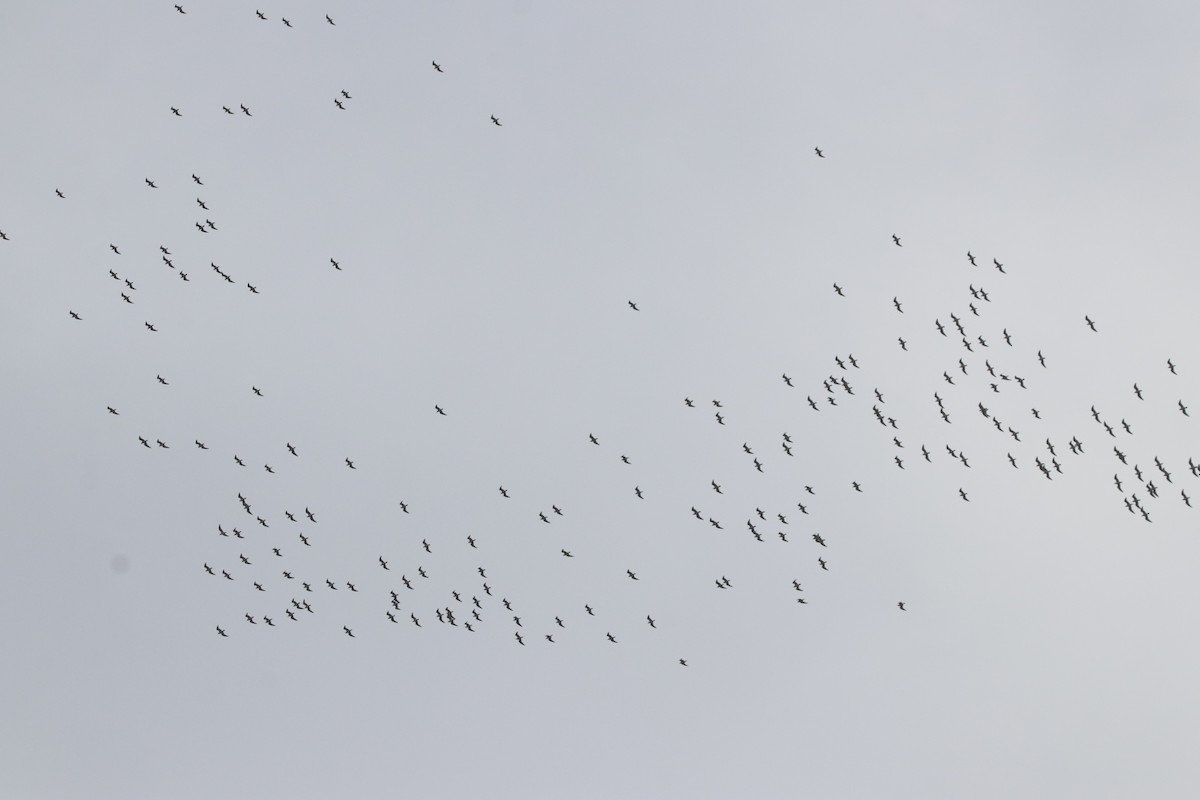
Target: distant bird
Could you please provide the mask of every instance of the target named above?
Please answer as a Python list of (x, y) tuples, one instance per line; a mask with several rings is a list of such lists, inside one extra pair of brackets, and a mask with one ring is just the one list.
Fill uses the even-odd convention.
[(182, 7), (182, 6), (177, 4), (174, 6), (177, 11), (182, 14), (186, 14), (186, 12)]
[(1097, 331), (1095, 324), (1086, 314), (1085, 317), (1085, 321), (1088, 326), (1093, 332)]
[(1178, 405), (1179, 409), (1184, 416), (1190, 416), (1187, 408), (1182, 402), (1182, 400), (1178, 400)]
[(182, 115), (178, 108), (174, 107), (171, 107), (171, 112), (177, 116), (182, 116)]
[(328, 23), (332, 25), (335, 25), (334, 21), (327, 15), (325, 17)]
[(256, 395), (262, 398), (263, 394), (256, 386), (252, 386), (252, 392)]
[(818, 147), (814, 147), (815, 154), (820, 158), (824, 158), (824, 155), (822, 150)]
[(443, 72), (443, 71), (439, 64), (435, 61), (431, 62), (434, 69), (438, 72)]
[(639, 310), (636, 304), (632, 301), (627, 301), (629, 306), (634, 310), (637, 311)]
[(714, 481), (712, 481), (711, 484), (715, 492), (719, 494), (723, 494), (723, 492), (720, 485), (719, 485)]
[(845, 296), (843, 290), (838, 284), (834, 283), (833, 287), (836, 293), (840, 296)]
[(972, 266), (977, 266), (976, 262), (975, 257), (970, 251), (967, 251), (967, 257)]
[(499, 490), (503, 497), (508, 498), (509, 496), (507, 492), (504, 487), (500, 486)]
[(592, 444), (597, 445), (599, 444), (598, 441), (594, 435), (589, 433), (589, 439)]
[(900, 240), (898, 236), (894, 234), (892, 234), (892, 239), (895, 245), (898, 246), (902, 246)]
[(501, 122), (500, 121), (496, 116), (493, 115), (490, 117), (493, 124), (497, 126), (501, 126)]
[(332, 258), (330, 258), (330, 262), (335, 268), (336, 269), (340, 271), (341, 269), (339, 262), (338, 262)]
[(292, 27), (291, 23), (285, 18), (281, 17), (281, 21), (288, 27)]
[(823, 547), (827, 546), (826, 542), (820, 534), (812, 534), (812, 538), (814, 542)]
[(894, 306), (898, 312), (903, 313), (901, 304), (895, 296), (893, 302)]
[(1138, 398), (1140, 400), (1144, 399), (1142, 394), (1142, 390), (1138, 387), (1137, 383), (1133, 384), (1133, 389), (1135, 394)]
[(969, 502), (969, 498), (965, 492), (961, 487), (958, 491), (962, 499)]
[(905, 603), (901, 601), (897, 603), (898, 608), (903, 611), (906, 610), (905, 605)]
[(782, 378), (786, 385), (790, 387), (794, 386), (793, 385), (790, 378), (785, 374), (784, 375), (783, 373)]
[(635, 573), (630, 570), (627, 570), (627, 574), (630, 579), (635, 580), (639, 580)]
[(440, 406), (436, 405), (435, 406), (435, 410), (437, 414), (442, 415), (446, 415), (446, 413)]
[(73, 311), (69, 311), (69, 313), (72, 318), (76, 320), (80, 320), (82, 319), (77, 313)]
[(251, 292), (256, 294), (259, 293), (256, 287), (248, 283), (247, 282), (247, 287)]
[(267, 18), (261, 11), (257, 10), (255, 12), (258, 17), (263, 20), (266, 20)]
[(606, 635), (609, 641), (613, 643), (617, 643), (617, 641), (614, 636), (610, 633), (606, 633)]
[(356, 469), (355, 465), (354, 464), (349, 458), (345, 458), (345, 462), (347, 466), (351, 469)]
[(1171, 359), (1167, 359), (1167, 365), (1169, 369), (1172, 374), (1177, 374), (1176, 368)]
[(334, 98), (334, 102), (337, 107), (342, 110), (346, 110), (345, 109), (340, 99), (336, 98)]

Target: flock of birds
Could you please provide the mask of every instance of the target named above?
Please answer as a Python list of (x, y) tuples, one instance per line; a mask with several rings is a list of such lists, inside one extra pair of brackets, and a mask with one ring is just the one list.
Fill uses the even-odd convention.
[[(863, 360), (850, 353), (829, 358), (827, 373), (801, 376), (780, 372), (779, 391), (795, 393), (796, 414), (867, 413), (882, 429), (889, 462), (905, 472), (941, 460), (965, 472), (955, 494), (964, 504), (971, 501), (966, 475), (974, 460), (1001, 459), (1014, 470), (1032, 469), (1048, 482), (1067, 473), (1069, 458), (1113, 458), (1113, 482), (1125, 510), (1148, 524), (1168, 497), (1191, 509), (1187, 479), (1200, 479), (1200, 462), (1170, 463), (1151, 452), (1153, 468), (1142, 466), (1132, 423), (1090, 407), (1093, 431), (1067, 434), (1061, 428), (1075, 420), (1043, 420), (1037, 405), (1040, 372), (1054, 369), (1048, 356), (1019, 347), (1008, 327), (994, 323), (989, 290), (977, 285), (980, 274), (1008, 275), (1004, 262), (992, 257), (989, 273), (973, 273), (961, 305), (927, 321), (926, 334), (930, 341), (953, 342), (962, 354), (944, 364), (938, 387), (928, 393), (928, 415), (917, 422), (892, 415), (881, 388), (859, 389), (870, 372)], [(489, 577), (484, 536), (471, 534), (456, 542), (423, 540), (406, 558), (381, 552), (349, 579), (325, 574), (295, 553), (338, 548), (337, 538), (325, 536), (314, 509), (263, 508), (245, 492), (237, 492), (237, 523), (224, 519), (210, 523), (211, 557), (196, 566), (220, 589), (242, 590), (246, 607), (240, 619), (216, 621), (215, 634), (229, 638), (280, 626), (320, 623), (348, 638), (379, 634), (381, 627), (405, 625), (423, 629), (437, 624), (472, 634), (505, 627), (514, 646), (560, 645), (574, 630), (618, 646), (631, 619), (605, 618), (599, 600), (571, 608), (526, 610), (507, 596), (516, 593), (516, 579)], [(733, 519), (702, 511), (703, 496), (678, 511), (680, 522), (743, 536), (750, 547), (771, 540), (811, 550), (796, 557), (821, 574), (831, 571), (839, 535), (803, 524), (820, 495), (816, 485), (804, 485), (785, 508), (747, 496), (735, 499), (745, 509)], [(244, 283), (246, 292), (260, 294), (259, 287), (212, 261), (207, 272), (189, 272), (165, 243), (107, 243), (108, 276), (117, 286), (109, 302), (142, 306), (137, 285), (153, 258), (186, 282)], [(99, 402), (99, 412), (128, 423), (130, 446), (155, 451), (189, 446), (226, 462), (229, 469), (277, 474), (278, 463), (255, 463), (229, 447), (214, 449), (199, 438), (182, 444), (147, 435), (114, 404)], [(973, 425), (994, 429), (997, 444), (992, 452), (969, 454), (950, 443), (932, 444), (932, 424), (950, 431)], [(1157, 415), (1190, 416), (1187, 400), (1162, 388), (1152, 396), (1133, 380), (1128, 396)], [(325, 599), (334, 593), (363, 594), (371, 609), (365, 619), (323, 619)], [(470, 575), (455, 575), (456, 585), (433, 581), (440, 550), (479, 555)], [(680, 394), (679, 413), (712, 414), (711, 425), (731, 426), (721, 399), (698, 401)], [(147, 189), (180, 196), (183, 185), (204, 193), (206, 184), (198, 174), (186, 173), (177, 180), (142, 179)], [(756, 473), (767, 471), (770, 459), (747, 441), (738, 448)], [(551, 503), (528, 523), (548, 526), (569, 515), (565, 508)], [(784, 431), (777, 443), (777, 465), (795, 457), (796, 442)], [(788, 588), (796, 605), (810, 605), (805, 582), (795, 577)], [(733, 591), (735, 583), (724, 574), (703, 577), (715, 592)], [(288, 440), (277, 449), (280, 460), (306, 458), (300, 446)], [(665, 618), (648, 609), (635, 622), (657, 632)], [(69, 324), (88, 325), (88, 305), (67, 309)], [(141, 322), (147, 332), (170, 336), (170, 326), (148, 316)], [(221, 230), (207, 215), (192, 225), (204, 237)], [(173, 384), (167, 365), (159, 365), (153, 378), (167, 392)], [(579, 436), (578, 447), (604, 448), (601, 437), (592, 432)], [(1164, 357), (1159, 367), (1168, 380), (1180, 374), (1174, 360)], [(634, 500), (655, 502), (639, 482), (629, 490)], [(833, 283), (835, 302), (854, 301), (844, 285)], [(1078, 324), (1101, 336), (1100, 322), (1086, 314)], [(350, 453), (340, 455), (339, 469), (360, 470)], [(562, 559), (581, 559), (578, 548), (556, 546)], [(970, 249), (962, 260), (967, 269), (984, 268)], [(344, 90), (332, 102), (343, 111), (353, 96)], [(723, 485), (714, 478), (704, 490), (725, 498)], [(429, 414), (452, 419), (446, 405), (434, 404)], [(898, 295), (890, 301), (896, 315), (909, 313)], [(641, 583), (644, 578), (630, 565), (623, 580)], [(509, 488), (499, 484), (495, 495), (503, 502), (513, 498)], [(898, 351), (908, 353), (912, 335), (895, 340)], [(267, 396), (256, 383), (244, 389), (250, 398)], [(861, 481), (850, 481), (843, 491), (866, 492)], [(21, 236), (20, 230), (0, 230), (0, 241)], [(481, 116), (481, 124), (503, 125), (496, 115)], [(206, 199), (195, 196), (195, 207), (210, 215)], [(652, 314), (630, 298), (628, 311)], [(670, 658), (686, 668), (687, 654), (673, 653)], [(342, 262), (329, 257), (329, 268), (343, 274)], [(399, 514), (420, 513), (400, 500)], [(894, 598), (896, 610), (908, 611), (907, 600)], [(890, 234), (894, 247), (905, 247), (900, 234)], [(54, 187), (56, 197), (70, 203), (70, 194)], [(921, 430), (922, 442), (901, 431)], [(632, 464), (629, 454), (618, 453), (621, 464)], [(432, 72), (444, 73), (442, 65), (433, 59)], [(170, 107), (172, 116), (184, 117), (181, 107)], [(826, 160), (826, 151), (816, 146), (815, 157)], [(239, 105), (242, 115), (253, 116), (250, 107)], [(255, 19), (270, 20), (256, 9)]]

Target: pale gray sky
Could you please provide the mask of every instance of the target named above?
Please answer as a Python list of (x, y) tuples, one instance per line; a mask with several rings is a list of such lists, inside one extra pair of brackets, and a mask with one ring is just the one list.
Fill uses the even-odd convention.
[(1180, 3), (429, 3), (267, 2), (190, 2), (45, 2), (13, 4), (0, 27), (0, 86), (6, 105), (0, 187), (3, 352), (0, 594), (8, 700), (0, 727), (0, 794), (24, 798), (494, 797), (499, 798), (1194, 798), (1199, 648), (1191, 643), (1200, 506), (1200, 355), (1193, 341), (1200, 282), (1191, 260), (1198, 181), (1197, 10)]

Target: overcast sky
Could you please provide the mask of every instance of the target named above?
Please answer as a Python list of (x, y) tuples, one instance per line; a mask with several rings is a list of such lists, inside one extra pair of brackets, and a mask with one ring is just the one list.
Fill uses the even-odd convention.
[(418, 2), (401, 4), (255, 0), (192, 2), (10, 3), (1, 26), (0, 331), (4, 335), (0, 484), (2, 671), (9, 688), (0, 730), (0, 794), (24, 798), (494, 797), (499, 798), (1193, 798), (1199, 790), (1195, 568), (1200, 541), (1200, 370), (1195, 253), (1200, 12), (1185, 3)]

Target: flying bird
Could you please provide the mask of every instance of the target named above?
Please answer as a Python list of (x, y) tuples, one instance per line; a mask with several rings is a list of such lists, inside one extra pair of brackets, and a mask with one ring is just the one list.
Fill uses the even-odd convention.
[(497, 126), (501, 126), (501, 122), (500, 121), (496, 116), (493, 115), (490, 117), (493, 124)]
[(431, 62), (433, 67), (436, 71), (440, 73), (444, 71), (436, 61), (432, 61), (434, 62)]

